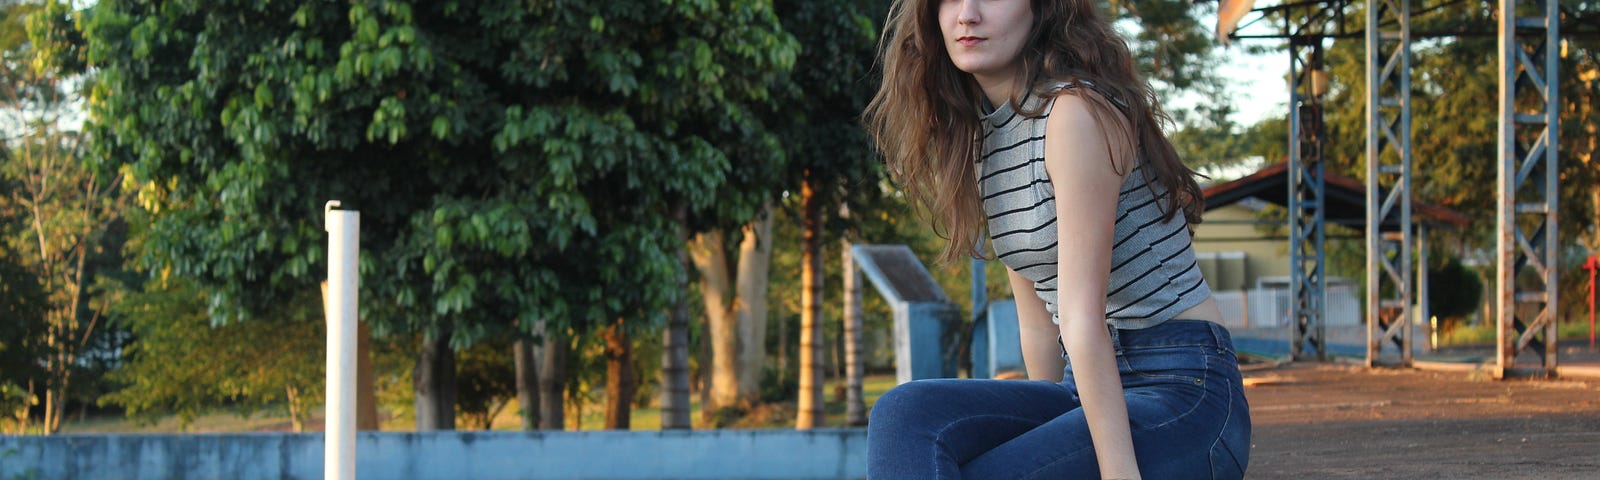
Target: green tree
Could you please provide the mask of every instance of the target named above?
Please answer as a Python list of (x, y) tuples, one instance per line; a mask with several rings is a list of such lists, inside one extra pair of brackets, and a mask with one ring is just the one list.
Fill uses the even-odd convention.
[(1463, 265), (1458, 259), (1448, 258), (1443, 264), (1437, 267), (1430, 265), (1428, 271), (1430, 277), (1428, 297), (1432, 315), (1439, 317), (1447, 323), (1454, 323), (1476, 311), (1485, 293), (1484, 286), (1480, 281), (1478, 273)]
[(875, 47), (888, 1), (837, 0), (833, 1), (780, 1), (775, 3), (785, 28), (796, 34), (804, 48), (797, 63), (802, 66), (789, 75), (784, 94), (771, 122), (778, 130), (789, 159), (787, 189), (799, 197), (803, 232), (801, 239), (801, 311), (799, 377), (800, 395), (796, 428), (809, 429), (823, 424), (822, 349), (823, 234), (827, 230), (825, 208), (843, 201), (842, 191), (863, 199), (882, 192), (876, 188), (881, 172), (875, 155), (857, 120), (877, 84), (872, 69), (876, 54)]
[(258, 321), (213, 324), (207, 311), (208, 293), (183, 279), (149, 280), (142, 291), (127, 294), (113, 309), (137, 338), (125, 351), (122, 365), (109, 376), (127, 386), (102, 398), (101, 403), (122, 406), (130, 416), (148, 418), (175, 413), (184, 427), (207, 410), (220, 407), (238, 408), (244, 416), (265, 408), (286, 407), (294, 432), (302, 432), (315, 407), (321, 404), (325, 381), (324, 367), (325, 331), (320, 317), (319, 298), (311, 291), (273, 310), (260, 312)]
[(459, 412), (469, 427), (487, 430), (493, 429), (493, 421), (506, 407), (515, 394), (513, 357), (504, 354), (512, 347), (504, 337), (488, 339), (464, 351), (458, 356)]
[(1181, 0), (1108, 0), (1109, 12), (1130, 35), (1128, 39), (1136, 66), (1165, 96), (1195, 88), (1216, 87), (1222, 80), (1212, 66), (1216, 59), (1211, 53), (1215, 45), (1213, 27), (1202, 22), (1208, 12), (1214, 14), (1217, 4), (1209, 2), (1193, 2)]
[[(27, 328), (42, 334), (35, 361), (45, 372), (37, 387), (42, 390), (43, 416), (40, 429), (47, 434), (58, 430), (71, 393), (78, 390), (73, 381), (94, 380), (81, 356), (105, 334), (104, 315), (109, 299), (98, 297), (92, 288), (100, 276), (119, 269), (120, 215), (128, 197), (120, 190), (120, 177), (86, 149), (87, 136), (70, 121), (82, 104), (74, 71), (53, 68), (41, 59), (56, 51), (61, 59), (73, 53), (74, 36), (60, 27), (71, 20), (66, 9), (54, 4), (8, 2), (0, 7), (0, 22), (4, 22), (0, 84), (0, 132), (4, 132), (4, 152), (0, 154), (0, 180), (8, 222), (16, 222), (0, 240), (42, 289), (47, 305), (41, 317), (22, 320), (39, 323)], [(37, 394), (31, 383), (29, 395)]]
[[(37, 361), (44, 356), (42, 349), (45, 344), (41, 320), (46, 316), (48, 298), (35, 277), (21, 262), (21, 258), (4, 244), (0, 244), (0, 433), (14, 435), (27, 433), (30, 423), (29, 409), (38, 403), (37, 387), (44, 384), (45, 376)], [(17, 223), (12, 220), (21, 216), (10, 212), (4, 199), (0, 196), (0, 234), (8, 238), (16, 233), (2, 230), (12, 230)]]
[[(545, 332), (587, 329), (624, 317), (629, 328), (649, 330), (678, 296), (673, 277), (682, 269), (674, 208), (708, 212), (731, 167), (725, 147), (761, 135), (748, 106), (767, 97), (771, 76), (793, 64), (794, 44), (763, 1), (689, 2), (477, 2), (381, 0), (340, 3), (213, 1), (101, 1), (82, 24), (90, 62), (98, 71), (89, 119), (100, 151), (124, 166), (143, 207), (154, 214), (147, 261), (214, 288), (208, 314), (222, 321), (242, 319), (315, 288), (326, 254), (319, 226), (323, 201), (336, 198), (363, 213), (362, 314), (379, 333), (419, 332), (439, 355), (419, 358), (419, 391), (444, 393), (423, 367), (492, 335), (533, 334), (540, 319), (552, 324)], [(419, 428), (449, 427), (451, 420), (419, 421)]]

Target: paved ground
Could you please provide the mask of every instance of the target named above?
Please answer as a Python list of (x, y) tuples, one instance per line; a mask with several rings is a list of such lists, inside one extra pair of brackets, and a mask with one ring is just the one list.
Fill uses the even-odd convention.
[(1553, 380), (1492, 380), (1483, 372), (1446, 372), (1405, 369), (1379, 369), (1333, 364), (1296, 364), (1245, 372), (1255, 429), (1249, 478), (1379, 478), (1600, 479), (1600, 377)]

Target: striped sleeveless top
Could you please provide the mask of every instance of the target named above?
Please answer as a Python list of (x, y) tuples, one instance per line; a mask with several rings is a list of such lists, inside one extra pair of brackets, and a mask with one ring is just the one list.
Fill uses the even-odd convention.
[[(1032, 282), (1055, 323), (1059, 323), (1057, 304), (1057, 268), (1059, 256), (1055, 195), (1045, 165), (1045, 131), (1053, 98), (1030, 94), (1024, 102), (1024, 110), (1032, 111), (1042, 106), (1041, 118), (1027, 118), (1012, 109), (1008, 102), (983, 117), (983, 146), (976, 167), (991, 243), (999, 260)], [(1211, 293), (1198, 267), (1185, 217), (1180, 214), (1164, 222), (1161, 208), (1168, 208), (1165, 189), (1158, 183), (1146, 182), (1143, 157), (1127, 175), (1119, 195), (1105, 310), (1106, 323), (1121, 329), (1140, 329), (1157, 325), (1204, 301)], [(1092, 87), (1086, 80), (1061, 84), (1062, 89)], [(1103, 253), (1069, 251), (1067, 255), (1094, 255)]]

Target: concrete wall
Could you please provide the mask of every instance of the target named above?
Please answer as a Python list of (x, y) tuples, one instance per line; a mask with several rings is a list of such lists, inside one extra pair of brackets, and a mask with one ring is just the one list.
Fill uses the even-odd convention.
[[(357, 477), (367, 479), (668, 479), (844, 479), (865, 477), (866, 430), (862, 429), (827, 429), (806, 431), (772, 430), (550, 432), (363, 432), (357, 436)], [(0, 436), (0, 478), (239, 479), (317, 479), (323, 475), (323, 435), (316, 434), (130, 435)]]

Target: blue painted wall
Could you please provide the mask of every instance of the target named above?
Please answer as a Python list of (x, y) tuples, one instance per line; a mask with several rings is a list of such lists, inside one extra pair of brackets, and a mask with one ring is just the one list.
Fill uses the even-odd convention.
[[(788, 479), (852, 479), (865, 477), (866, 430), (862, 429), (824, 429), (807, 431), (767, 430), (555, 432), (362, 432), (357, 439), (357, 475), (364, 479)], [(323, 435), (316, 434), (130, 435), (0, 436), (0, 478), (215, 479), (318, 479), (323, 475)]]

